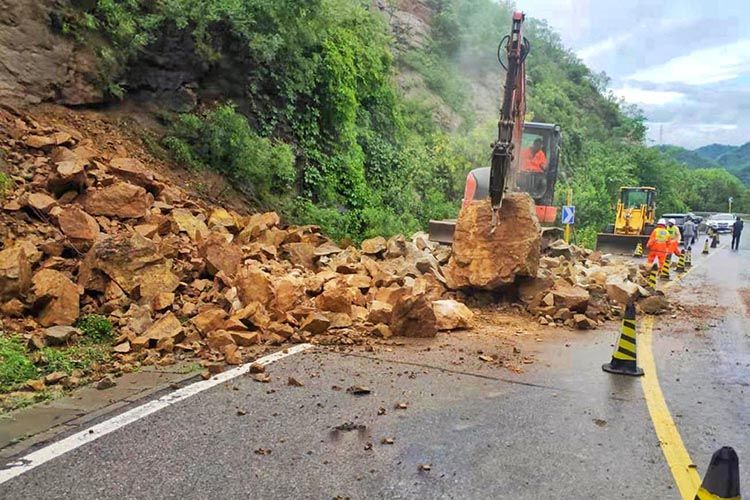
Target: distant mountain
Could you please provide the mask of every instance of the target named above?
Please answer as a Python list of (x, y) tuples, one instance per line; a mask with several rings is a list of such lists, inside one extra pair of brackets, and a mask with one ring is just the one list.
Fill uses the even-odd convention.
[(721, 156), (726, 153), (732, 152), (739, 147), (735, 146), (718, 144), (715, 143), (710, 145), (705, 146), (695, 149), (694, 152), (703, 157), (710, 160), (717, 160)]
[(678, 146), (668, 145), (660, 145), (655, 147), (662, 152), (667, 154), (674, 159), (692, 168), (721, 168), (721, 165), (712, 159), (699, 153), (698, 150), (689, 150)]
[(678, 146), (666, 145), (660, 145), (656, 148), (681, 163), (691, 168), (723, 168), (739, 178), (745, 185), (750, 186), (750, 142), (740, 146), (736, 146), (717, 144), (713, 144), (690, 150)]

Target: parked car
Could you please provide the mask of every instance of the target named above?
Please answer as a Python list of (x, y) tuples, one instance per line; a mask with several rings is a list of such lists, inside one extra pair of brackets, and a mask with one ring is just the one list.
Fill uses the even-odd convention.
[(715, 215), (710, 216), (706, 222), (707, 226), (712, 228), (718, 232), (731, 232), (733, 223), (736, 217), (734, 214), (726, 213), (713, 214)]
[(667, 220), (671, 219), (675, 219), (675, 224), (679, 229), (681, 233), (688, 214), (680, 213), (668, 213), (660, 216), (660, 218), (663, 218)]

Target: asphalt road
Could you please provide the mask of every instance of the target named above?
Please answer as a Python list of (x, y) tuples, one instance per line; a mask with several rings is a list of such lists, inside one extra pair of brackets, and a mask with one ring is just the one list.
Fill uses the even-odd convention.
[[(387, 350), (345, 352), (315, 349), (283, 359), (267, 368), (273, 380), (265, 385), (245, 375), (173, 405), (48, 462), (0, 486), (0, 498), (16, 499), (165, 498), (514, 498), (670, 499), (680, 497), (652, 425), (639, 380), (606, 374), (599, 368), (611, 355), (617, 326), (586, 333), (559, 331), (536, 345), (536, 362), (519, 374), (479, 360), (478, 352), (492, 353), (494, 339), (460, 332)], [(654, 351), (662, 390), (687, 449), (702, 475), (713, 451), (723, 445), (733, 445), (740, 455), (743, 484), (750, 485), (750, 467), (742, 462), (750, 449), (750, 409), (747, 402), (750, 344), (747, 334), (747, 307), (740, 296), (749, 276), (750, 245), (735, 254), (725, 249), (691, 273), (669, 293), (691, 307), (691, 314), (656, 319), (654, 331)], [(372, 393), (358, 396), (345, 390), (354, 385), (367, 386)], [(290, 376), (304, 383), (304, 388), (287, 385)]]

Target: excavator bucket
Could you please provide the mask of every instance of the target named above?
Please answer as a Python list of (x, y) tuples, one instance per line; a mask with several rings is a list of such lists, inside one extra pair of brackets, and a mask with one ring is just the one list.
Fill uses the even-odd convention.
[(607, 253), (623, 255), (632, 255), (639, 241), (645, 247), (649, 237), (648, 235), (627, 235), (608, 233), (600, 233), (597, 235), (596, 250), (606, 254)]
[(436, 242), (450, 245), (453, 241), (453, 236), (456, 224), (456, 219), (452, 219), (448, 220), (429, 220), (429, 240)]

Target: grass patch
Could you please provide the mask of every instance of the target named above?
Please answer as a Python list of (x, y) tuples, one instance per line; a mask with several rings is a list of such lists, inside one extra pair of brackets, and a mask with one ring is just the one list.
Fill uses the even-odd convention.
[(18, 389), (29, 379), (38, 377), (38, 369), (27, 355), (26, 349), (19, 338), (15, 337), (0, 336), (0, 392), (9, 392)]
[[(92, 340), (74, 346), (59, 348), (45, 347), (38, 351), (29, 351), (20, 337), (0, 333), (0, 411), (9, 411), (24, 407), (38, 402), (56, 398), (66, 393), (61, 386), (50, 386), (39, 392), (26, 391), (26, 382), (31, 379), (38, 379), (54, 372), (63, 372), (69, 375), (75, 370), (81, 370), (86, 374), (94, 365), (107, 362), (111, 355), (111, 343), (106, 341), (97, 343)], [(101, 338), (102, 331), (96, 331), (94, 337)]]
[(94, 314), (90, 314), (81, 317), (76, 321), (75, 326), (83, 332), (85, 340), (92, 342), (98, 343), (110, 341), (113, 336), (113, 325), (107, 318), (101, 315)]

